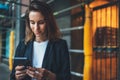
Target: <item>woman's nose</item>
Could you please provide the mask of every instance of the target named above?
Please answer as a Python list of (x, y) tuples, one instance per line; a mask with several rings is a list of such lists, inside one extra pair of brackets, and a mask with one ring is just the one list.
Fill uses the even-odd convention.
[(36, 23), (35, 26), (36, 28), (39, 27), (38, 23)]
[(39, 29), (39, 25), (36, 23), (35, 25), (35, 29)]

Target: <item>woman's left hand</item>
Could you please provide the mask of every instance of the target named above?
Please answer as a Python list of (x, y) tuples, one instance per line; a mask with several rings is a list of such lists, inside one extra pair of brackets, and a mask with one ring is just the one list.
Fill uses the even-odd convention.
[(56, 75), (53, 73), (43, 68), (38, 68), (28, 67), (27, 72), (27, 74), (33, 78), (36, 78), (38, 80), (45, 80), (43, 79), (48, 80), (56, 80)]

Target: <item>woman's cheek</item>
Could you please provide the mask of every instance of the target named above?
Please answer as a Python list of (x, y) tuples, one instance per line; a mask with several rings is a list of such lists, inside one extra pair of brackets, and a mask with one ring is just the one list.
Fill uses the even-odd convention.
[(34, 31), (34, 26), (33, 28), (31, 24), (30, 26), (31, 30)]

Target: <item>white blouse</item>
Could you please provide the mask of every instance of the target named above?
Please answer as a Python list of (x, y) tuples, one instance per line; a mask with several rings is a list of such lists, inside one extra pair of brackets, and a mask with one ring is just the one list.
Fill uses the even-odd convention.
[(38, 42), (34, 41), (33, 52), (33, 67), (40, 68), (42, 67), (42, 64), (45, 53), (48, 42), (48, 40), (47, 40), (43, 42), (38, 43), (40, 42)]

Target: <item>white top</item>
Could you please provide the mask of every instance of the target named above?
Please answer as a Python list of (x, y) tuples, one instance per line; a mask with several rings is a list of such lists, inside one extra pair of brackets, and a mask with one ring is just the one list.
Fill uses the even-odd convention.
[(33, 67), (40, 68), (42, 67), (42, 64), (45, 53), (48, 42), (48, 40), (47, 40), (43, 42), (38, 43), (40, 42), (38, 42), (34, 41), (33, 52)]

